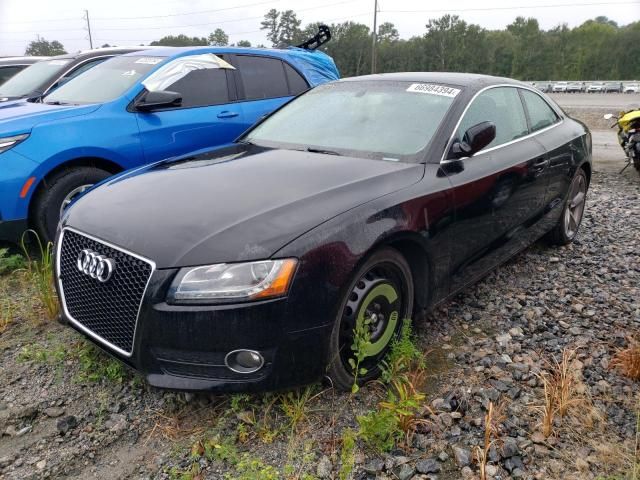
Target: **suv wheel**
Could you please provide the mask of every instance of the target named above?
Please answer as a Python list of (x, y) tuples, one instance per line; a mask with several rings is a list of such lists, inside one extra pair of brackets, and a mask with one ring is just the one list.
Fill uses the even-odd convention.
[(34, 201), (34, 206), (32, 212), (32, 222), (34, 227), (44, 244), (54, 241), (57, 226), (63, 212), (76, 197), (95, 184), (109, 177), (111, 173), (95, 167), (79, 167), (60, 172), (44, 183), (44, 188), (38, 194)]

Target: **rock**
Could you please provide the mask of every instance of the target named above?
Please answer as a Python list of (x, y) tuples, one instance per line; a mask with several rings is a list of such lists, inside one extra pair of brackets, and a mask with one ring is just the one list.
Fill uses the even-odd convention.
[(503, 458), (509, 458), (514, 456), (519, 453), (519, 448), (516, 439), (511, 437), (507, 437), (504, 441), (501, 451)]
[(59, 433), (64, 434), (73, 429), (77, 426), (77, 421), (76, 416), (70, 415), (61, 418), (57, 421), (56, 426)]
[(420, 473), (425, 473), (423, 474), (432, 473), (436, 473), (440, 471), (440, 467), (438, 463), (435, 458), (427, 458), (429, 459), (419, 460), (416, 464), (416, 470)]
[(431, 403), (433, 410), (437, 411), (441, 411), (450, 412), (451, 410), (451, 405), (442, 398), (435, 398)]
[(105, 427), (109, 429), (112, 432), (116, 433), (120, 433), (124, 431), (127, 427), (127, 420), (125, 415), (121, 414), (111, 414), (108, 419), (105, 423)]
[(45, 467), (47, 462), (46, 459), (45, 459), (38, 461), (36, 464), (36, 468), (39, 470), (43, 470)]
[(505, 469), (511, 473), (516, 469), (520, 469), (523, 468), (523, 465), (521, 457), (517, 456), (512, 456), (505, 461), (504, 464)]
[(44, 410), (44, 414), (49, 417), (52, 418), (57, 418), (61, 416), (65, 413), (65, 409), (61, 407), (49, 407)]
[(367, 473), (375, 475), (383, 470), (385, 466), (385, 461), (379, 458), (376, 458), (369, 461), (369, 462), (364, 465), (364, 469)]
[(461, 470), (462, 478), (466, 480), (468, 479), (472, 479), (474, 476), (473, 470), (470, 467), (466, 466)]
[(542, 444), (546, 442), (546, 438), (544, 436), (541, 431), (536, 431), (531, 435), (531, 439), (534, 443), (538, 444)]
[(448, 461), (449, 456), (445, 451), (441, 451), (438, 455), (438, 459), (442, 462), (445, 462), (447, 459)]
[(415, 471), (415, 469), (410, 465), (406, 463), (405, 463), (397, 467), (394, 471), (395, 475), (397, 476), (399, 480), (408, 480), (414, 475)]
[(485, 470), (486, 472), (489, 477), (493, 477), (497, 475), (498, 469), (495, 465), (489, 464), (487, 466), (486, 464)]
[(323, 455), (319, 461), (316, 469), (316, 473), (317, 477), (322, 479), (331, 477), (332, 469), (332, 463), (328, 456)]
[(457, 446), (452, 446), (454, 457), (456, 462), (459, 467), (463, 467), (467, 466), (471, 464), (472, 456), (470, 451), (464, 448)]

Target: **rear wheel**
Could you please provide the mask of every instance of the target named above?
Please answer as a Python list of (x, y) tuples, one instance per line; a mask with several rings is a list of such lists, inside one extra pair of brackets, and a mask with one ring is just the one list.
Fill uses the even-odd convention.
[(570, 185), (567, 199), (565, 203), (562, 215), (553, 230), (549, 233), (548, 238), (553, 244), (560, 245), (565, 245), (571, 243), (575, 238), (580, 227), (584, 212), (588, 182), (585, 171), (580, 168), (574, 177)]
[(35, 199), (32, 214), (32, 222), (44, 245), (45, 243), (54, 240), (56, 229), (61, 216), (65, 210), (75, 198), (95, 184), (109, 177), (111, 173), (95, 167), (79, 167), (60, 172), (47, 181)]
[[(394, 249), (384, 248), (374, 253), (357, 272), (342, 301), (330, 340), (330, 359), (328, 374), (336, 388), (343, 390), (350, 390), (354, 383), (363, 384), (378, 377), (381, 371), (381, 363), (388, 352), (393, 339), (397, 337), (402, 325), (402, 321), (411, 316), (414, 296), (414, 290), (410, 267), (402, 255)], [(363, 358), (357, 363), (355, 347), (357, 338), (361, 338), (364, 333), (370, 340), (359, 350)]]

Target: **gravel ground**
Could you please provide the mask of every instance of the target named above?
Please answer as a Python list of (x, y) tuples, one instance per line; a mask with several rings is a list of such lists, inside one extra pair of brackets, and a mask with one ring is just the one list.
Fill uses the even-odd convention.
[[(431, 372), (426, 389), (431, 411), (424, 410), (429, 425), (413, 438), (412, 444), (382, 457), (357, 444), (355, 478), (405, 479), (442, 479), (477, 478), (478, 468), (471, 460), (472, 448), (482, 442), (485, 410), (491, 401), (502, 411), (497, 440), (489, 452), (489, 478), (586, 479), (628, 472), (635, 443), (635, 420), (640, 404), (639, 386), (608, 366), (614, 353), (626, 344), (625, 336), (640, 332), (640, 178), (631, 168), (621, 175), (608, 170), (594, 173), (581, 233), (574, 244), (560, 249), (536, 244), (416, 324), (420, 341)], [(201, 478), (273, 478), (301, 478), (304, 471), (320, 478), (338, 478), (341, 430), (346, 426), (356, 428), (355, 416), (376, 405), (380, 391), (366, 386), (354, 398), (324, 389), (307, 402), (306, 418), (289, 436), (281, 406), (283, 396), (267, 395), (241, 398), (183, 395), (150, 389), (133, 374), (115, 375), (116, 379), (91, 381), (74, 353), (82, 345), (74, 333), (56, 324), (36, 325), (26, 320), (13, 325), (0, 338), (0, 477), (11, 479), (38, 478), (175, 478), (170, 471), (191, 466), (190, 449), (195, 440), (216, 431), (223, 438), (235, 438), (240, 423), (250, 427), (249, 441), (237, 448), (281, 470), (286, 463), (297, 467), (291, 476), (240, 477), (223, 462), (200, 460)], [(554, 425), (554, 434), (546, 439), (539, 432), (544, 394), (540, 377), (566, 351), (575, 351), (570, 368), (579, 381), (575, 398), (579, 403)], [(5, 282), (3, 291), (16, 298), (25, 293), (19, 283)], [(256, 420), (246, 418), (253, 404)], [(288, 398), (300, 398), (299, 391)]]

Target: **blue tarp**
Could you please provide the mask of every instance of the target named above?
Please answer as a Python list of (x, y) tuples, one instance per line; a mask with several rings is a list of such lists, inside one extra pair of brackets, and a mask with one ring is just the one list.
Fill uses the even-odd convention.
[(320, 84), (339, 79), (340, 75), (338, 70), (332, 58), (326, 54), (318, 50), (307, 50), (295, 47), (290, 47), (284, 51), (289, 61), (289, 62), (304, 74), (313, 87)]

